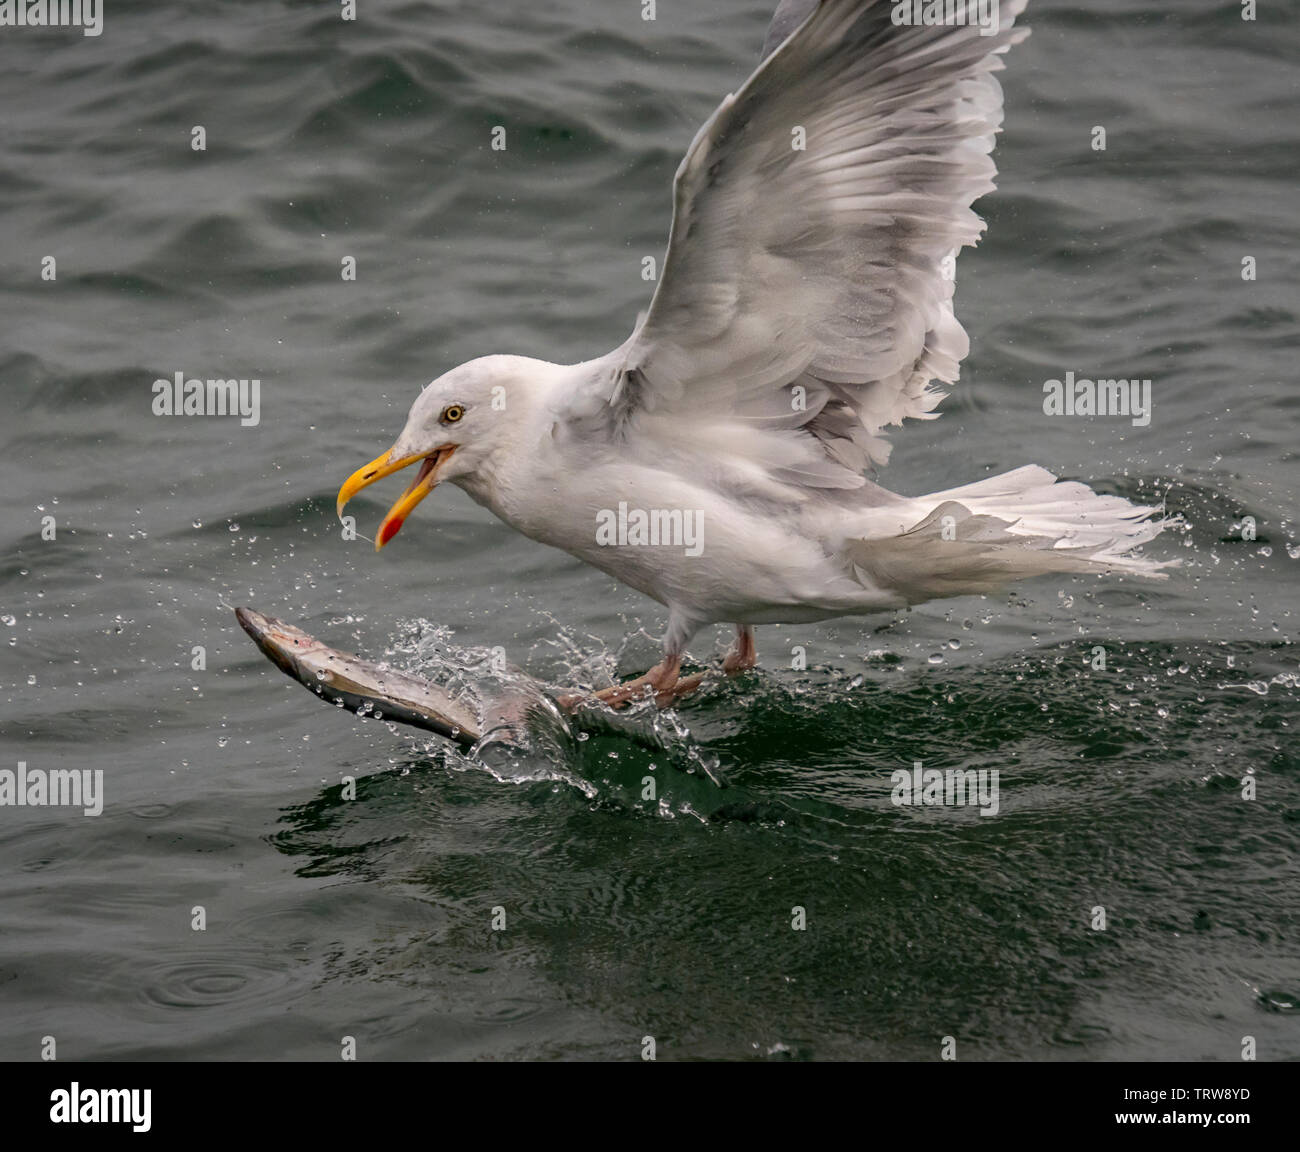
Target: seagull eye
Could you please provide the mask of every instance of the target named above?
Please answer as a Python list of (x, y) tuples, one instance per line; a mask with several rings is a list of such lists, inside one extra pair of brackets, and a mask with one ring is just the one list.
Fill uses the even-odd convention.
[(464, 409), (462, 405), (457, 404), (453, 404), (446, 407), (443, 411), (440, 417), (440, 422), (444, 424), (452, 424), (461, 420), (464, 414)]

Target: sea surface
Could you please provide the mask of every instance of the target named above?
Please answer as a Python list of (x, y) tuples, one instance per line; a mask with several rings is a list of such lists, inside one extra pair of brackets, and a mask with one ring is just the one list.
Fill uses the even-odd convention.
[[(666, 751), (617, 735), (555, 736), (470, 759), (437, 738), (329, 708), (272, 668), (237, 627), (231, 608), (247, 603), (347, 648), (419, 672), (496, 648), (535, 676), (573, 686), (645, 670), (657, 657), (663, 610), (597, 571), (517, 535), (450, 485), (435, 492), (382, 555), (342, 534), (332, 506), (341, 481), (392, 442), (419, 387), (463, 360), (495, 351), (577, 362), (621, 343), (650, 297), (642, 258), (663, 254), (674, 169), (699, 124), (754, 66), (774, 0), (661, 1), (649, 22), (638, 0), (361, 0), (355, 22), (332, 3), (109, 0), (100, 37), (69, 29), (0, 28), (0, 631), (1, 769), (103, 771), (104, 810), (0, 806), (0, 1059), (37, 1059), (52, 1036), (60, 1059), (336, 1060), (348, 1035), (361, 1059), (640, 1059), (651, 1036), (658, 1059), (939, 1060), (947, 1037), (961, 1060), (1240, 1060), (1247, 1036), (1262, 1060), (1300, 1059), (1300, 453), (1299, 3), (1272, 0), (1248, 23), (1235, 3), (1033, 0), (1030, 38), (1009, 54), (998, 191), (978, 204), (989, 230), (958, 262), (957, 307), (973, 346), (941, 419), (898, 430), (883, 484), (921, 494), (1032, 463), (1184, 517), (1147, 552), (1183, 563), (1165, 583), (1056, 577), (891, 615), (759, 630), (760, 670), (707, 688), (662, 719)], [(1151, 421), (1045, 415), (1043, 382), (1066, 374), (1151, 379)], [(154, 415), (152, 385), (176, 375), (260, 380), (259, 421)], [(892, 772), (923, 767), (998, 771), (999, 811), (894, 805)], [(401, 487), (388, 480), (350, 507), (368, 536)], [(717, 660), (730, 638), (720, 627), (692, 644), (698, 665)]]

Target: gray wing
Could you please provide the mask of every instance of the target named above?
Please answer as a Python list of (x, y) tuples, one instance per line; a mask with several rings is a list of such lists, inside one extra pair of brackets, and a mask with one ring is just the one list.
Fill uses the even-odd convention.
[(800, 26), (816, 9), (819, 0), (781, 0), (769, 26), (761, 54), (760, 60), (764, 60)]
[(634, 430), (648, 444), (673, 442), (675, 452), (696, 449), (774, 483), (822, 488), (859, 488), (863, 470), (887, 462), (889, 448), (880, 431), (909, 417), (926, 418), (944, 395), (931, 381), (953, 382), (969, 342), (951, 307), (955, 252), (976, 241), (983, 227), (970, 204), (993, 187), (992, 140), (1001, 122), (1000, 55), (1028, 32), (1011, 28), (1026, 0), (1003, 0), (997, 33), (985, 36), (977, 26), (899, 27), (886, 0), (784, 0), (774, 17), (764, 61), (741, 89), (727, 98), (697, 134), (676, 174), (674, 214), (667, 256), (652, 304), (628, 341), (611, 355), (597, 395), (574, 396), (573, 417), (590, 422), (596, 400), (613, 437)]

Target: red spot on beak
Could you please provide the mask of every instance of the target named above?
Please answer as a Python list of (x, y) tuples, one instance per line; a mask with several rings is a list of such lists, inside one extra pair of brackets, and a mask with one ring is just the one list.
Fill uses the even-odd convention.
[(388, 521), (381, 530), (380, 541), (381, 545), (385, 545), (396, 535), (403, 525), (404, 521), (400, 519)]

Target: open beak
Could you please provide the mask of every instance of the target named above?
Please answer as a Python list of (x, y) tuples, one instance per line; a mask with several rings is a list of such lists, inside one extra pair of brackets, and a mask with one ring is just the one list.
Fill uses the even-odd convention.
[(336, 509), (340, 516), (345, 506), (358, 492), (385, 477), (420, 460), (421, 466), (414, 481), (389, 511), (381, 524), (375, 539), (375, 547), (377, 552), (395, 536), (414, 509), (437, 485), (440, 471), (459, 446), (448, 444), (427, 455), (413, 455), (394, 460), (392, 449), (355, 472), (343, 485), (338, 495)]

